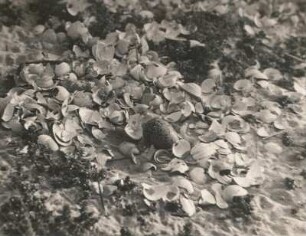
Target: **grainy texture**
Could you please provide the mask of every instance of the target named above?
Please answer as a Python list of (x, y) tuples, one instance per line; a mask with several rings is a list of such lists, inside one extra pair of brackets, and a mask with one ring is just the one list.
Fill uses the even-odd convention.
[(160, 118), (153, 118), (143, 124), (143, 136), (146, 143), (153, 146), (158, 149), (167, 149), (172, 148), (173, 143), (177, 141), (178, 139), (178, 135), (177, 133), (171, 125), (166, 121)]

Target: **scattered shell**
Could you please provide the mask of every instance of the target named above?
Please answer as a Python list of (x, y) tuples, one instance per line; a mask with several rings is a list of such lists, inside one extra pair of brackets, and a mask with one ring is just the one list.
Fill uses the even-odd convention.
[(140, 140), (143, 136), (143, 129), (141, 121), (141, 116), (140, 114), (137, 114), (133, 115), (129, 118), (128, 123), (125, 127), (125, 131), (128, 136), (135, 140)]
[(202, 96), (202, 90), (200, 86), (194, 83), (188, 83), (178, 82), (178, 84), (182, 90), (186, 91), (188, 93), (193, 96), (198, 97), (196, 98), (201, 98)]
[(189, 173), (190, 179), (197, 184), (198, 184), (202, 185), (206, 183), (207, 179), (207, 177), (203, 168), (201, 167), (196, 167), (192, 169)]
[(54, 124), (52, 128), (53, 135), (56, 142), (62, 146), (70, 146), (72, 143), (72, 138), (77, 135), (70, 131), (74, 131), (72, 130), (66, 130), (63, 124)]
[(56, 65), (55, 68), (55, 74), (58, 76), (63, 76), (71, 72), (71, 68), (69, 64), (65, 62), (63, 62), (61, 63)]
[(171, 156), (170, 152), (168, 150), (160, 149), (158, 150), (154, 153), (154, 154), (153, 158), (156, 163), (167, 163), (172, 159)]
[(5, 122), (6, 122), (10, 121), (13, 117), (15, 109), (15, 105), (14, 105), (11, 103), (7, 103), (4, 109), (3, 108), (1, 119)]
[(229, 115), (225, 117), (224, 117), (222, 121), (222, 126), (227, 128), (228, 130), (239, 133), (247, 133), (250, 129), (250, 127), (248, 123), (243, 120), (243, 119), (238, 116)]
[(54, 151), (54, 152), (59, 150), (59, 147), (52, 137), (51, 137), (48, 135), (42, 135), (38, 136), (38, 138), (37, 143), (41, 145), (42, 145), (48, 149), (52, 151)]
[(270, 111), (271, 110), (265, 109), (264, 109), (254, 115), (260, 120), (265, 123), (271, 123), (277, 120), (278, 116)]
[(234, 197), (241, 197), (246, 196), (248, 195), (248, 191), (238, 185), (230, 185), (226, 187), (225, 187), (223, 191), (222, 192), (222, 196), (226, 202), (230, 203), (231, 202), (232, 202)]
[(164, 117), (165, 120), (171, 123), (177, 122), (181, 119), (182, 115), (182, 112), (180, 111), (176, 111), (178, 112), (174, 112)]
[(161, 88), (173, 87), (175, 86), (178, 79), (182, 77), (182, 76), (179, 72), (175, 71), (169, 71), (165, 76), (161, 77), (157, 80), (157, 86)]
[(218, 149), (217, 145), (213, 143), (200, 143), (196, 145), (191, 149), (191, 154), (194, 159), (197, 160), (203, 160), (203, 159), (207, 160), (211, 157), (217, 153), (217, 149)]
[(202, 190), (201, 191), (201, 197), (199, 201), (199, 204), (203, 206), (211, 205), (215, 205), (216, 204), (216, 200), (215, 198), (208, 190), (204, 189)]
[(70, 93), (69, 92), (65, 87), (61, 86), (56, 86), (55, 89), (54, 88), (56, 94), (55, 97), (57, 100), (62, 101), (62, 102), (70, 97)]
[(208, 94), (213, 92), (216, 86), (216, 82), (215, 79), (207, 79), (203, 81), (201, 85), (202, 92), (206, 94)]
[(92, 108), (94, 105), (93, 99), (92, 98), (92, 94), (90, 92), (76, 91), (73, 95), (73, 99), (72, 103), (77, 106), (82, 107)]
[(104, 61), (110, 61), (114, 58), (115, 50), (114, 46), (110, 44), (106, 44), (106, 43), (100, 40), (92, 47), (92, 52), (96, 60), (101, 62)]
[(178, 172), (182, 174), (183, 174), (189, 170), (189, 168), (185, 162), (185, 161), (175, 158), (173, 159), (168, 163), (166, 167), (162, 168), (162, 170), (167, 171), (174, 172)]
[(126, 156), (131, 158), (134, 163), (137, 164), (136, 156), (134, 156), (140, 154), (140, 152), (136, 145), (132, 143), (128, 142), (125, 141), (120, 144), (118, 148), (121, 153)]
[(241, 80), (236, 81), (234, 85), (234, 89), (236, 89), (238, 91), (248, 92), (252, 89), (253, 85), (250, 80), (245, 79), (241, 79)]
[(269, 137), (270, 135), (266, 129), (265, 127), (260, 127), (257, 131), (257, 135), (261, 137)]
[(157, 169), (156, 165), (153, 165), (155, 164), (148, 162), (144, 162), (146, 163), (143, 163), (141, 168), (143, 172), (146, 172), (150, 170), (156, 171)]
[(186, 178), (182, 177), (178, 176), (180, 177), (175, 177), (173, 183), (173, 185), (186, 190), (187, 192), (187, 193), (191, 194), (195, 191), (194, 190), (192, 183), (188, 180)]
[(68, 26), (67, 31), (67, 35), (73, 39), (82, 38), (82, 36), (88, 33), (88, 29), (87, 28), (82, 22), (78, 21), (77, 21)]
[(130, 70), (130, 73), (132, 77), (136, 80), (146, 81), (147, 79), (145, 74), (144, 69), (142, 65), (139, 64), (137, 65)]
[(156, 201), (162, 199), (166, 201), (174, 201), (178, 199), (180, 194), (179, 188), (175, 186), (163, 185), (151, 186), (147, 184), (144, 183), (142, 184), (143, 188), (143, 193), (146, 198), (151, 201)]
[(221, 161), (212, 161), (208, 169), (208, 175), (212, 178), (217, 180), (221, 183), (224, 184), (228, 184), (232, 181), (232, 177), (230, 176), (232, 168), (232, 165), (229, 164)]
[(225, 135), (225, 139), (230, 143), (235, 146), (235, 145), (239, 145), (241, 142), (241, 138), (239, 134), (235, 132), (227, 132)]
[(163, 76), (167, 73), (167, 69), (164, 65), (154, 62), (150, 63), (152, 64), (147, 65), (145, 72), (146, 76), (150, 79), (158, 78)]
[(181, 112), (184, 117), (189, 117), (194, 111), (195, 113), (195, 108), (193, 104), (191, 102), (187, 101), (183, 103), (182, 102), (182, 107)]
[(283, 149), (282, 148), (279, 144), (272, 142), (268, 142), (270, 143), (266, 143), (264, 147), (266, 151), (270, 152), (268, 153), (278, 154), (282, 153)]
[(190, 199), (183, 196), (180, 196), (180, 203), (182, 206), (182, 208), (187, 215), (190, 216), (194, 215), (196, 213), (196, 209), (193, 201)]
[(187, 140), (182, 139), (173, 144), (172, 151), (173, 155), (180, 158), (184, 157), (189, 153), (191, 149), (191, 145), (190, 144)]
[(245, 75), (247, 77), (249, 77), (261, 80), (267, 80), (269, 79), (267, 75), (261, 72), (257, 69), (253, 68), (250, 68), (246, 70)]
[(36, 36), (37, 35), (42, 34), (45, 30), (45, 26), (43, 25), (38, 25), (34, 27), (33, 32)]
[(222, 185), (218, 183), (216, 183), (212, 185), (212, 188), (211, 186), (213, 192), (215, 196), (216, 204), (219, 208), (224, 209), (228, 208), (229, 206), (225, 200), (223, 199), (222, 194)]
[(96, 161), (98, 165), (97, 168), (98, 166), (98, 170), (102, 170), (105, 166), (107, 161), (112, 159), (112, 157), (108, 152), (104, 151), (104, 152), (97, 153), (96, 157)]

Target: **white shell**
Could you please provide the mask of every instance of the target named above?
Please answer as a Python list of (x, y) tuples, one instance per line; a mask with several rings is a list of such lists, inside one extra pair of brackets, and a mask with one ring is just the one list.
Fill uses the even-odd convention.
[(179, 83), (178, 83), (181, 89), (185, 91), (191, 95), (197, 97), (197, 98), (201, 98), (202, 96), (202, 90), (200, 86), (194, 83), (185, 83), (181, 82)]
[(201, 167), (197, 167), (193, 168), (189, 173), (189, 176), (191, 180), (197, 184), (198, 184), (202, 185), (206, 183), (207, 179), (207, 177), (203, 168)]
[(69, 92), (65, 87), (61, 86), (56, 86), (55, 88), (57, 89), (57, 93), (55, 97), (57, 100), (62, 101), (63, 101), (69, 98), (70, 97), (70, 93)]
[(173, 159), (168, 163), (166, 167), (162, 168), (161, 169), (165, 171), (176, 172), (182, 173), (183, 174), (189, 170), (189, 168), (185, 162), (185, 161), (175, 158)]
[(39, 138), (38, 139), (37, 143), (42, 145), (46, 147), (48, 149), (52, 151), (58, 151), (59, 149), (59, 147), (52, 137), (51, 137), (48, 135), (41, 135), (37, 137)]
[(204, 189), (202, 190), (201, 191), (201, 197), (199, 201), (199, 204), (205, 206), (210, 205), (214, 205), (216, 204), (216, 200), (215, 198), (208, 190)]
[(185, 156), (190, 152), (191, 146), (189, 142), (186, 140), (182, 139), (173, 144), (172, 151), (175, 156), (181, 158)]
[(248, 191), (241, 187), (242, 186), (236, 185), (230, 185), (226, 187), (225, 187), (223, 191), (222, 192), (222, 196), (226, 202), (230, 203), (236, 195), (237, 196), (244, 196), (248, 195)]
[(180, 202), (182, 206), (182, 208), (184, 211), (189, 217), (195, 214), (196, 210), (194, 203), (192, 200), (183, 196), (180, 196)]
[(217, 149), (218, 149), (217, 145), (213, 143), (200, 143), (196, 145), (191, 149), (191, 154), (195, 160), (197, 160), (208, 159), (217, 153)]
[(183, 177), (176, 177), (173, 182), (173, 185), (178, 187), (181, 188), (185, 189), (189, 194), (192, 194), (194, 192), (194, 188), (191, 182)]
[(71, 68), (69, 64), (65, 62), (63, 62), (61, 63), (56, 65), (55, 68), (55, 74), (58, 76), (63, 76), (71, 72)]

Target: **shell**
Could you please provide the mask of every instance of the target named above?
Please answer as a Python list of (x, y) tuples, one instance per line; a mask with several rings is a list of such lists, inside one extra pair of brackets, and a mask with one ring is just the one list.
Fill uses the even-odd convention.
[(191, 194), (194, 193), (194, 188), (191, 182), (185, 178), (183, 177), (176, 177), (173, 182), (173, 185), (186, 190), (187, 192), (187, 193)]
[(203, 81), (201, 85), (202, 92), (206, 94), (212, 93), (214, 90), (216, 86), (216, 80), (214, 79), (207, 79)]
[(196, 212), (196, 208), (193, 201), (190, 199), (183, 196), (180, 196), (180, 203), (182, 206), (182, 208), (187, 215), (190, 216), (194, 215)]
[(189, 173), (190, 179), (197, 184), (201, 184), (201, 185), (206, 183), (207, 179), (207, 177), (203, 168), (201, 167), (196, 167), (192, 169)]
[(70, 93), (69, 92), (65, 87), (61, 86), (57, 86), (55, 87), (56, 93), (55, 98), (60, 101), (63, 101), (69, 98), (70, 97)]
[(162, 170), (167, 171), (169, 171), (173, 173), (175, 172), (179, 172), (179, 173), (183, 174), (189, 170), (189, 168), (185, 162), (186, 161), (184, 161), (180, 159), (175, 158), (173, 159), (168, 163), (166, 167), (162, 168)]
[(174, 155), (175, 156), (180, 158), (184, 157), (189, 153), (191, 149), (191, 145), (190, 144), (187, 140), (182, 139), (180, 140), (175, 143), (174, 144), (172, 148), (172, 152)]
[(121, 153), (126, 156), (131, 158), (132, 160), (135, 164), (137, 163), (136, 158), (135, 154), (136, 155), (141, 153), (140, 152), (136, 145), (134, 143), (126, 142), (122, 142), (119, 146), (118, 148)]
[(205, 206), (210, 205), (214, 205), (216, 204), (216, 200), (215, 198), (208, 190), (204, 189), (202, 190), (201, 191), (201, 199), (199, 200), (199, 204)]
[(54, 151), (54, 152), (59, 150), (59, 147), (52, 137), (48, 135), (41, 135), (37, 137), (39, 138), (38, 139), (37, 143), (41, 145), (42, 145), (48, 149), (52, 151)]
[(160, 149), (158, 150), (157, 150), (154, 154), (153, 158), (156, 163), (166, 163), (170, 161), (171, 159), (171, 155), (169, 151), (168, 150)]
[(140, 140), (143, 136), (143, 129), (141, 123), (141, 119), (142, 119), (140, 115), (138, 114), (134, 114), (136, 115), (132, 115), (129, 120), (127, 126), (126, 124), (124, 131), (125, 129), (126, 134), (130, 137), (135, 140)]
[(82, 107), (92, 108), (94, 105), (93, 99), (92, 98), (92, 94), (88, 92), (78, 91), (77, 90), (74, 94), (73, 100), (72, 103), (77, 106)]
[(243, 91), (247, 92), (251, 90), (253, 86), (253, 85), (250, 80), (245, 79), (241, 79), (241, 80), (236, 81), (234, 85), (234, 89), (238, 91)]
[(63, 62), (61, 63), (56, 65), (55, 68), (55, 74), (58, 76), (63, 76), (71, 72), (71, 68), (69, 64), (65, 62)]
[(178, 83), (181, 89), (185, 91), (191, 95), (197, 97), (197, 98), (201, 98), (202, 96), (202, 90), (200, 86), (194, 83), (184, 83), (180, 82), (182, 83)]
[(191, 149), (191, 154), (195, 160), (207, 160), (211, 157), (217, 153), (217, 149), (218, 149), (217, 145), (213, 143), (200, 143), (196, 145)]
[(229, 203), (232, 202), (234, 197), (240, 197), (248, 195), (248, 191), (240, 186), (238, 185), (230, 185), (226, 187), (225, 188), (222, 192), (222, 196), (225, 201)]
[(154, 62), (152, 63), (148, 65), (147, 65), (145, 73), (146, 73), (146, 75), (149, 79), (158, 78), (163, 76), (167, 73), (167, 69), (164, 65), (157, 63)]

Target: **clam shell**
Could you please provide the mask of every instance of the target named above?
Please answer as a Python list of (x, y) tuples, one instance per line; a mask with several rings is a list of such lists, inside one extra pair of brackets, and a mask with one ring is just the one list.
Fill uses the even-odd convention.
[(136, 155), (140, 154), (140, 152), (136, 145), (133, 143), (127, 142), (125, 141), (120, 144), (118, 148), (121, 153), (126, 156), (131, 158), (132, 160), (135, 164), (137, 163), (135, 154)]
[(190, 199), (183, 196), (180, 196), (180, 203), (182, 207), (182, 208), (184, 211), (189, 217), (195, 214), (196, 212), (196, 208), (193, 201)]
[(205, 173), (204, 168), (200, 167), (196, 167), (194, 168), (189, 172), (189, 176), (191, 180), (197, 184), (198, 184), (202, 185), (206, 183), (207, 179), (207, 177)]
[(211, 157), (217, 153), (217, 149), (218, 149), (217, 145), (213, 143), (200, 143), (196, 145), (191, 149), (191, 154), (194, 159), (197, 160), (203, 160), (203, 159), (207, 160)]
[(113, 45), (109, 44), (106, 43), (102, 41), (98, 41), (92, 48), (92, 52), (96, 60), (101, 62), (104, 61), (109, 61), (113, 60), (115, 52), (115, 49)]
[(54, 151), (54, 152), (59, 150), (59, 147), (52, 137), (48, 135), (42, 135), (38, 136), (38, 138), (37, 143), (41, 145), (42, 145), (48, 149), (52, 151)]
[(180, 73), (176, 71), (170, 71), (169, 73), (164, 76), (160, 77), (157, 81), (157, 86), (161, 88), (171, 87), (175, 86), (178, 79), (182, 77)]
[(55, 88), (57, 91), (55, 97), (57, 100), (62, 101), (63, 101), (69, 98), (70, 97), (70, 93), (69, 92), (65, 87), (61, 86), (56, 86)]
[(180, 140), (175, 143), (174, 144), (172, 148), (172, 152), (174, 155), (175, 156), (180, 158), (184, 157), (189, 153), (191, 149), (191, 145), (190, 144), (187, 140), (182, 139)]
[(164, 65), (154, 62), (150, 63), (152, 64), (147, 65), (145, 72), (146, 76), (150, 79), (158, 78), (164, 76), (167, 72), (167, 67), (164, 66)]
[(216, 200), (215, 198), (208, 190), (204, 189), (202, 190), (201, 191), (201, 199), (199, 200), (199, 204), (205, 206), (210, 205), (214, 205), (216, 204)]
[(185, 178), (178, 176), (180, 177), (176, 177), (173, 182), (173, 185), (183, 189), (187, 191), (187, 193), (191, 194), (194, 193), (194, 188), (191, 182)]
[(185, 83), (179, 82), (181, 83), (178, 83), (181, 89), (185, 91), (191, 95), (197, 97), (197, 98), (201, 98), (202, 96), (202, 90), (200, 86), (194, 83)]
[(238, 185), (230, 185), (226, 187), (225, 187), (223, 191), (222, 192), (222, 196), (225, 201), (229, 203), (232, 202), (234, 197), (239, 197), (246, 196), (248, 195), (248, 191), (240, 186)]
[(71, 72), (71, 68), (69, 64), (65, 62), (63, 62), (61, 63), (56, 65), (55, 68), (55, 74), (60, 77), (61, 76), (63, 76)]
[(216, 86), (216, 82), (215, 79), (207, 79), (203, 81), (201, 85), (202, 92), (206, 94), (208, 94), (213, 92)]
[(166, 167), (162, 168), (162, 170), (167, 171), (169, 171), (173, 173), (174, 172), (178, 172), (182, 174), (183, 174), (189, 170), (189, 168), (185, 162), (185, 161), (175, 158), (173, 159), (168, 163)]
[(147, 80), (146, 77), (143, 66), (139, 64), (137, 65), (130, 70), (130, 73), (132, 77), (136, 80), (140, 80), (145, 81)]
[(135, 140), (140, 140), (143, 136), (143, 128), (141, 122), (142, 118), (140, 114), (137, 114), (133, 115), (129, 118), (128, 123), (125, 127), (125, 131), (128, 136)]
[(168, 150), (160, 149), (158, 150), (154, 153), (154, 154), (153, 158), (156, 163), (167, 163), (172, 159), (171, 156), (171, 155)]
[(267, 80), (269, 79), (267, 75), (259, 71), (258, 69), (254, 68), (248, 68), (245, 73), (245, 76), (248, 77), (249, 77), (261, 80)]
[(234, 85), (234, 89), (238, 90), (236, 91), (240, 91), (249, 92), (253, 87), (253, 85), (250, 80), (245, 79), (241, 79), (241, 80), (236, 81)]

